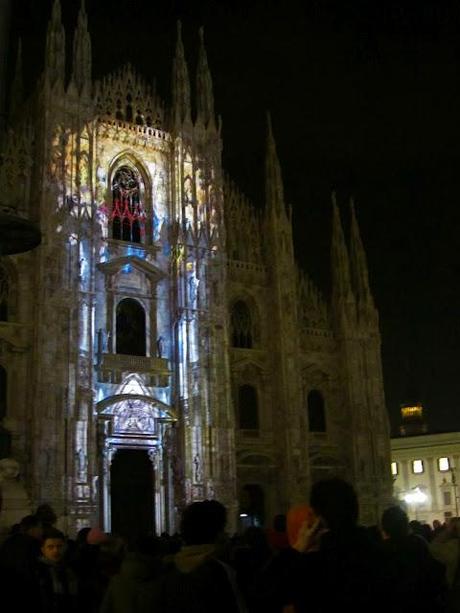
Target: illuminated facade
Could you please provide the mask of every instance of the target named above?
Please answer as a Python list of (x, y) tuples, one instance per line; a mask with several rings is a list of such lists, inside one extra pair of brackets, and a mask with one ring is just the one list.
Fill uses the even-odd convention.
[(459, 516), (459, 502), (458, 469), (460, 465), (460, 432), (432, 433), (424, 433), (420, 433), (391, 438), (391, 467), (394, 484), (394, 493), (395, 497), (405, 502), (409, 518), (432, 524), (434, 520), (444, 521), (450, 517)]
[(374, 522), (391, 494), (389, 431), (382, 382), (378, 317), (369, 287), (366, 260), (353, 209), (349, 249), (345, 242), (338, 207), (334, 201), (332, 252), (333, 295), (327, 304), (308, 276), (298, 270), (293, 253), (291, 217), (284, 201), (281, 173), (270, 125), (266, 148), (266, 209), (259, 213), (222, 174), (220, 129), (215, 120), (211, 78), (202, 39), (197, 68), (195, 105), (191, 103), (188, 69), (179, 32), (173, 68), (172, 103), (168, 109), (129, 65), (96, 83), (91, 79), (91, 48), (85, 12), (81, 9), (74, 38), (72, 75), (66, 86), (64, 29), (56, 0), (48, 29), (44, 72), (32, 100), (21, 102), (19, 69), (12, 87), (11, 128), (6, 140), (0, 178), (5, 205), (18, 206), (41, 225), (43, 243), (36, 251), (3, 260), (0, 275), (0, 362), (3, 453), (19, 461), (21, 480), (31, 504), (50, 501), (70, 531), (96, 521), (107, 530), (123, 532), (126, 522), (157, 532), (176, 530), (178, 512), (190, 500), (216, 497), (228, 507), (232, 527), (241, 513), (260, 523), (306, 497), (312, 480), (337, 473), (353, 481), (359, 491), (363, 521)]

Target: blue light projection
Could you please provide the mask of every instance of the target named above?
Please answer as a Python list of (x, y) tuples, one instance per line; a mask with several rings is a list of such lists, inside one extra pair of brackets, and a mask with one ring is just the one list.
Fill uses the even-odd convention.
[(146, 253), (144, 249), (136, 247), (132, 245), (128, 245), (126, 249), (126, 255), (129, 256), (135, 256), (141, 259), (146, 259)]
[(153, 211), (152, 228), (152, 235), (153, 241), (155, 241), (159, 240), (160, 232), (159, 230), (161, 221), (159, 217), (156, 213), (157, 212)]
[(79, 275), (80, 279), (81, 289), (85, 290), (89, 290), (90, 286), (90, 278), (91, 274), (90, 263), (90, 248), (87, 240), (82, 240), (79, 245), (79, 255), (78, 253), (79, 260), (78, 264), (79, 266)]
[[(132, 245), (128, 245), (125, 252), (127, 256), (133, 256), (140, 259), (145, 260), (147, 255), (145, 250), (141, 248)], [(122, 273), (130, 273), (132, 270), (132, 266), (129, 262), (122, 267)]]
[(103, 263), (109, 260), (109, 253), (107, 245), (104, 245), (100, 250), (100, 262)]

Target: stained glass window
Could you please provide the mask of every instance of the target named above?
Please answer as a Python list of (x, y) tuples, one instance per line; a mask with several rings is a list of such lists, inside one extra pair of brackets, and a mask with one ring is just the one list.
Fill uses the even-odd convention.
[(127, 166), (123, 166), (116, 171), (112, 183), (112, 210), (111, 214), (112, 234), (112, 238), (135, 243), (141, 243), (145, 234), (145, 213), (141, 201), (140, 178), (138, 173), (133, 169)]

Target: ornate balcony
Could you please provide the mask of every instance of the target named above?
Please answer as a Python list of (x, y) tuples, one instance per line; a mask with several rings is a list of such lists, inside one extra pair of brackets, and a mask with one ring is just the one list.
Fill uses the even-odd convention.
[(139, 373), (147, 376), (147, 385), (158, 387), (168, 387), (171, 373), (167, 359), (155, 357), (129, 355), (108, 353), (103, 353), (97, 367), (99, 381), (109, 383), (120, 383), (124, 374), (131, 373)]

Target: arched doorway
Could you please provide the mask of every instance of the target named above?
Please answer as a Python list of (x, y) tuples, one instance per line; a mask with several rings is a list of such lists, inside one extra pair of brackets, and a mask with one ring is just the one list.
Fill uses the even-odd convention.
[(127, 539), (134, 539), (140, 536), (154, 534), (154, 470), (146, 449), (118, 449), (113, 457), (110, 470), (111, 532)]
[(265, 494), (263, 488), (258, 484), (245, 484), (241, 490), (240, 499), (240, 522), (243, 527), (256, 526), (260, 527), (264, 525), (265, 519)]

